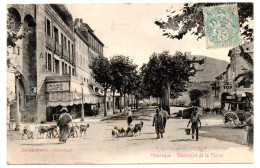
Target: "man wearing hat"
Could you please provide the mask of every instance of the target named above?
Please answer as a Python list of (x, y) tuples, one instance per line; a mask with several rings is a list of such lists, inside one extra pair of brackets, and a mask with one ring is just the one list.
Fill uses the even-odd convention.
[(68, 137), (69, 137), (70, 131), (70, 122), (72, 121), (72, 117), (71, 116), (68, 112), (67, 108), (65, 107), (64, 107), (60, 110), (62, 114), (59, 117), (59, 119), (57, 125), (58, 127), (59, 125), (60, 133), (59, 141), (65, 143)]

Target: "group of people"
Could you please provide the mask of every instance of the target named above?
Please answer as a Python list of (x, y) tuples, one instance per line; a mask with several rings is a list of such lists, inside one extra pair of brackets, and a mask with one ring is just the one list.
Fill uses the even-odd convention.
[(153, 122), (153, 126), (155, 127), (155, 131), (157, 135), (157, 139), (162, 138), (163, 138), (163, 133), (165, 132), (166, 124), (167, 120), (169, 119), (169, 115), (168, 112), (162, 109), (156, 109), (156, 114), (154, 115)]
[[(168, 112), (164, 109), (166, 108), (161, 109), (157, 108), (159, 109), (156, 109), (156, 114), (154, 116), (152, 125), (155, 127), (155, 131), (157, 135), (157, 139), (162, 138), (163, 138), (163, 133), (165, 133), (166, 123), (170, 116)], [(196, 139), (198, 142), (199, 129), (198, 131), (199, 125), (199, 123), (201, 128), (201, 122), (197, 113), (197, 111), (194, 107), (190, 119), (187, 126), (188, 128), (190, 123), (191, 123), (192, 135), (192, 139), (194, 139), (194, 135), (196, 131)]]

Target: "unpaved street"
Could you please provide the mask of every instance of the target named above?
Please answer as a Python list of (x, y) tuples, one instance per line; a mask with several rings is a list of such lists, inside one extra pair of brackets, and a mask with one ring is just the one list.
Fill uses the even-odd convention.
[[(167, 123), (166, 132), (163, 139), (156, 139), (154, 127), (152, 127), (152, 116), (155, 114), (153, 109), (146, 109), (134, 114), (134, 123), (141, 121), (145, 123), (140, 136), (132, 137), (126, 137), (112, 138), (111, 133), (111, 129), (115, 126), (126, 126), (126, 121), (124, 116), (101, 121), (96, 121), (90, 122), (90, 126), (86, 136), (81, 138), (69, 138), (66, 144), (59, 143), (58, 139), (29, 139), (21, 140), (21, 134), (14, 132), (8, 132), (8, 162), (20, 164), (28, 163), (33, 164), (69, 164), (73, 163), (77, 164), (96, 163), (104, 164), (107, 163), (148, 163), (182, 163), (187, 161), (196, 163), (221, 162), (231, 162), (235, 160), (229, 160), (230, 155), (239, 162), (249, 161), (244, 156), (250, 157), (252, 154), (245, 145), (246, 139), (246, 131), (243, 129), (236, 129), (224, 128), (221, 116), (203, 116), (201, 120), (202, 122), (202, 129), (200, 129), (200, 134), (199, 141), (192, 140), (190, 135), (186, 135), (184, 129), (187, 127), (188, 119), (178, 119), (170, 118)], [(45, 158), (43, 161), (41, 158)]]

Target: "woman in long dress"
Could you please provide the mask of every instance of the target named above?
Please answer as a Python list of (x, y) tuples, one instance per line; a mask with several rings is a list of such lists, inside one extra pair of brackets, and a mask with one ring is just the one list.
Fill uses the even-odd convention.
[(57, 125), (58, 127), (59, 125), (60, 134), (59, 141), (65, 143), (68, 138), (69, 138), (71, 127), (70, 123), (72, 120), (72, 119), (71, 115), (67, 113), (69, 111), (65, 108), (62, 108), (61, 112), (63, 113), (59, 116), (59, 119)]
[(130, 126), (133, 120), (132, 115), (131, 109), (129, 107), (128, 109), (128, 113), (127, 122), (128, 126)]
[(247, 146), (250, 147), (251, 150), (253, 148), (254, 134), (254, 120), (253, 115), (247, 119), (246, 122), (248, 127), (247, 134)]
[(163, 118), (162, 114), (159, 113), (159, 109), (156, 109), (156, 114), (154, 115), (153, 122), (153, 126), (155, 126), (155, 131), (157, 135), (157, 139), (159, 139), (160, 137), (160, 133), (161, 135), (161, 139), (162, 137), (163, 139), (163, 134), (165, 131), (165, 129), (163, 125)]

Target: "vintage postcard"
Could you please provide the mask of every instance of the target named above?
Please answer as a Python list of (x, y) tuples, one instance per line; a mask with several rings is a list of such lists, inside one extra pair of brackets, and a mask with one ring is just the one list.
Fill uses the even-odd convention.
[(58, 4), (6, 4), (7, 38), (7, 138), (7, 164), (13, 165), (18, 164), (122, 164), (179, 163), (254, 163), (254, 19), (254, 3), (249, 2), (229, 3), (188, 3), (138, 3)]

